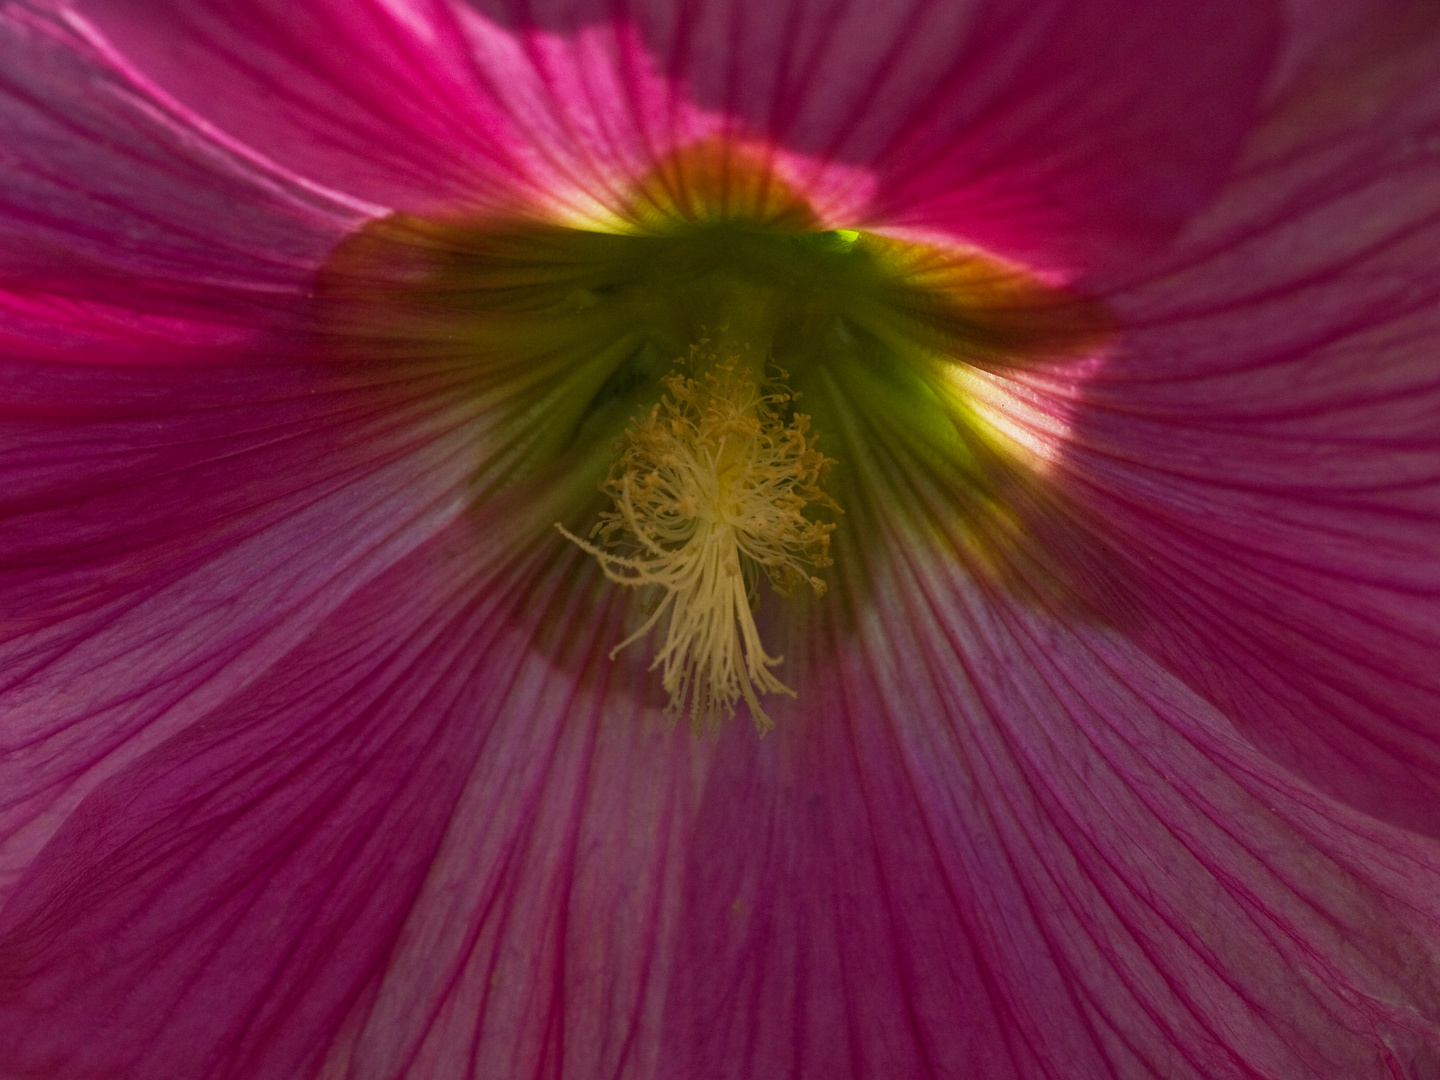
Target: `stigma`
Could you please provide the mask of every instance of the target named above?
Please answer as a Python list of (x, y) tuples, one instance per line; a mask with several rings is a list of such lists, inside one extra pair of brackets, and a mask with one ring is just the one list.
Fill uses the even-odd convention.
[(832, 461), (817, 450), (807, 416), (795, 412), (782, 372), (751, 360), (748, 348), (718, 349), (703, 338), (680, 370), (664, 378), (665, 396), (620, 437), (616, 461), (600, 488), (614, 506), (601, 514), (587, 541), (556, 525), (567, 538), (595, 557), (611, 582), (656, 593), (645, 622), (611, 652), (611, 657), (659, 627), (662, 631), (651, 669), (660, 668), (672, 716), (688, 716), (696, 730), (715, 724), (743, 698), (760, 732), (774, 725), (758, 700), (765, 694), (796, 695), (773, 672), (784, 660), (765, 651), (754, 616), (762, 576), (783, 596), (808, 586), (819, 596), (826, 586), (812, 571), (829, 565), (830, 525), (805, 516), (811, 506), (835, 507), (819, 486)]

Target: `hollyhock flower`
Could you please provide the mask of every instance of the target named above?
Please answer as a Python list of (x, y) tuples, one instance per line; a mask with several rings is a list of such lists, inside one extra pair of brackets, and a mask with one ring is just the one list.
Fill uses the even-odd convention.
[(456, 0), (13, 0), (0, 9), (0, 354), (4, 388), (0, 584), (0, 1076), (49, 1078), (976, 1077), (1408, 1078), (1440, 1077), (1440, 368), (1440, 17), (1409, 0), (974, 0), (627, 3)]

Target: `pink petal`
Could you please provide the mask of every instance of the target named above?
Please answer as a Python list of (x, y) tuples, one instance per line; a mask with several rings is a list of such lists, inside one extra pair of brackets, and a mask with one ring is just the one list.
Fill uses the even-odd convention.
[(1268, 70), (1278, 28), (1274, 9), (1258, 3), (1012, 2), (845, 4), (787, 4), (783, 19), (767, 5), (717, 4), (707, 23), (697, 19), (691, 35), (746, 43), (744, 76), (702, 70), (693, 78), (701, 101), (717, 100), (788, 147), (873, 168), (878, 192), (870, 211), (874, 220), (947, 233), (1047, 267), (1115, 255), (1167, 236), (1211, 195), (1249, 126), (1254, 101)]
[(655, 710), (636, 706), (634, 665), (611, 696), (603, 681), (556, 682), (555, 666), (595, 668), (617, 610), (594, 611), (565, 563), (507, 554), (510, 588), (485, 575), (456, 577), (455, 551), (489, 535), (492, 551), (513, 553), (529, 532), (475, 522), (454, 528), (359, 593), (279, 668), (206, 723), (165, 743), (94, 794), (24, 879), (2, 926), (9, 1005), (0, 1022), (5, 1065), (51, 1075), (290, 1077), (320, 1064), (369, 1076), (720, 1075), (1189, 1076), (1208, 1080), (1265, 1075), (1425, 1075), (1440, 1007), (1434, 971), (1399, 959), (1432, 955), (1440, 941), (1436, 842), (1383, 826), (1298, 783), (1238, 737), (1218, 712), (1112, 632), (1075, 628), (984, 595), (964, 573), (908, 546), (870, 565), (889, 598), (854, 640), (817, 626), (830, 674), (766, 741), (733, 724), (714, 746), (671, 737)]
[(453, 515), (472, 472), (473, 433), (437, 430), (389, 413), (374, 393), (337, 383), (334, 373), (290, 368), (216, 368), (192, 373), (87, 367), (27, 368), (11, 363), (4, 377), (27, 392), (7, 394), (7, 480), (0, 531), (0, 587), (5, 591), (3, 664), (6, 718), (0, 762), (1, 884), (19, 870), (79, 798), (104, 776), (169, 734), (198, 720), (295, 646), (335, 605)]
[(457, 455), (456, 432), (475, 417), (450, 415), (428, 388), (378, 385), (316, 358), (304, 332), (309, 281), (320, 258), (363, 217), (356, 208), (216, 141), (140, 91), (60, 19), (14, 5), (0, 16), (0, 128), (7, 132), (0, 217), (8, 241), (0, 252), (0, 432), (7, 455), (0, 524), (5, 729), (0, 738), (0, 891), (4, 891), (73, 807), (103, 777), (204, 713), (293, 647), (324, 614), (453, 514), (474, 463)]
[[(727, 731), (711, 769), (690, 849), (684, 911), (667, 1006), (664, 1075), (1094, 1077), (1425, 1076), (1439, 1061), (1440, 981), (1430, 960), (1440, 942), (1440, 850), (1434, 841), (1379, 824), (1298, 782), (1239, 737), (1221, 714), (1125, 640), (1106, 630), (1069, 625), (981, 591), (964, 573), (906, 542), (908, 528), (886, 536), (892, 556), (871, 563), (886, 598), (855, 639), (828, 655), (827, 675), (770, 746)], [(817, 632), (831, 650), (838, 635)]]
[(236, 0), (200, 6), (179, 0), (98, 0), (80, 5), (84, 30), (125, 62), (158, 93), (173, 94), (186, 110), (300, 175), (375, 202), (421, 212), (445, 206), (503, 204), (515, 191), (536, 194), (527, 184), (532, 165), (545, 177), (547, 169), (521, 124), (532, 118), (512, 115), (498, 98), (493, 80), (511, 77), (504, 66), (515, 58), (497, 54), (493, 71), (483, 67), (455, 9), (443, 0), (323, 0), (301, 6), (264, 0)]
[[(1410, 27), (1386, 44), (1404, 63), (1327, 71), (1307, 46), (1229, 196), (1161, 261), (1110, 266), (1106, 296), (1132, 327), (1099, 376), (1054, 406), (1077, 420), (1055, 468), (1075, 503), (1101, 522), (1145, 621), (1106, 628), (995, 596), (917, 537), (903, 496), (868, 514), (890, 531), (848, 570), (878, 602), (845, 610), (860, 630), (819, 623), (798, 656), (805, 696), (763, 743), (735, 724), (713, 745), (665, 733), (636, 660), (603, 665), (621, 611), (594, 601), (594, 575), (533, 545), (555, 508), (517, 498), (454, 521), (481, 427), (430, 387), (360, 387), (298, 360), (290, 285), (340, 211), (302, 212), (304, 240), (271, 268), (238, 228), (219, 258), (168, 228), (132, 262), (90, 215), (101, 274), (4, 296), (16, 358), (64, 357), (72, 367), (6, 360), (7, 503), (0, 523), (9, 643), (0, 864), (10, 896), (0, 920), (0, 1066), (12, 1075), (131, 1077), (351, 1075), (880, 1075), (1423, 1077), (1437, 1072), (1437, 880), (1433, 832), (1434, 582), (1433, 154), (1433, 44)], [(232, 179), (244, 159), (299, 198), (302, 171), (371, 196), (419, 197), (426, 168), (447, 198), (475, 176), (550, 175), (457, 137), (443, 159), (450, 105), (469, 123), (464, 65), (411, 61), (441, 18), (398, 32), (415, 6), (337, 8), (337, 63), (285, 65), (273, 49), (250, 87), (299, 88), (277, 122), (249, 98), (229, 118), (281, 165), (208, 134)], [(1167, 203), (1174, 171), (1111, 190), (1082, 167), (1053, 201), (1015, 202), (1018, 225), (991, 238), (1020, 252), (1053, 220), (1056, 261), (1163, 234), (1209, 189), (1238, 129), (1216, 120), (1165, 146), (1186, 181)], [(227, 335), (180, 286), (186, 264), (213, 270), (226, 303), (260, 280), (279, 298), (261, 332)], [(106, 337), (143, 359), (149, 334), (162, 361), (209, 359), (212, 371), (76, 363)], [(926, 196), (920, 167), (887, 214), (950, 229), (962, 211)], [(624, 130), (572, 140), (566, 161), (629, 162), (638, 141)], [(1237, 7), (1243, 92), (1217, 95), (1233, 120), (1252, 91), (1261, 39)], [(605, 33), (571, 68), (563, 19), (552, 47), (559, 70), (613, 76)], [(142, 170), (122, 202), (164, 210), (162, 170)], [(341, 128), (298, 124), (327, 86), (340, 88)], [(394, 101), (362, 84), (352, 47), (395, 76)], [(93, 35), (98, 70), (127, 70)], [(10, 218), (55, 229), (27, 201)], [(294, 29), (272, 19), (259, 36), (274, 45)], [(158, 267), (133, 290), (120, 267)]]
[(1433, 346), (1440, 329), (1440, 223), (1434, 194), (1440, 184), (1440, 27), (1403, 20), (1378, 23), (1312, 72), (1254, 136), (1244, 171), (1224, 198), (1162, 262), (1136, 266), (1133, 286), (1118, 286), (1107, 300), (1129, 330), (1083, 396), (1063, 463), (1064, 482), (1100, 522), (1142, 616), (1136, 639), (1281, 761), (1337, 797), (1392, 822), (1440, 835), (1440, 567), (1435, 556), (1440, 510), (1440, 389)]
[[(511, 505), (494, 517), (464, 519), (390, 569), (329, 616), (282, 665), (191, 728), (159, 745), (95, 791), (31, 868), (6, 910), (0, 964), (6, 1008), (0, 1012), (0, 1058), (8, 1072), (35, 1070), (48, 1076), (287, 1077), (351, 1059), (360, 1075), (463, 1075), (473, 1053), (485, 1075), (526, 1075), (567, 1036), (579, 1071), (650, 1052), (666, 964), (654, 941), (686, 834), (692, 761), (705, 753), (636, 701), (634, 664), (619, 696), (592, 682), (557, 681), (554, 666), (594, 665), (595, 630), (566, 633), (595, 591), (588, 566), (578, 588), (573, 566), (533, 548), (536, 508)], [(554, 649), (536, 653), (537, 622), (551, 600)], [(487, 572), (472, 571), (479, 549), (497, 561)], [(641, 1028), (627, 1047), (626, 1024)]]
[(292, 354), (303, 345), (293, 331), (307, 320), (305, 292), (316, 267), (338, 240), (366, 219), (360, 208), (247, 153), (146, 92), (59, 15), (11, 4), (0, 16), (0, 141), (6, 147), (0, 170), (0, 346), (8, 357), (85, 363), (157, 365), (246, 362), (255, 351)]
[(594, 199), (613, 204), (624, 182), (676, 146), (723, 128), (772, 142), (790, 155), (820, 205), (832, 213), (958, 235), (1054, 267), (1166, 237), (1210, 196), (1246, 131), (1272, 55), (1277, 27), (1271, 5), (1254, 0), (1135, 2), (865, 3), (618, 5), (591, 0), (571, 5), (448, 4), (440, 0), (328, 0), (301, 8), (268, 0), (231, 0), (199, 6), (177, 0), (85, 0), (93, 31), (200, 116), (298, 172), (367, 199), (418, 212), (512, 196), (584, 209)]

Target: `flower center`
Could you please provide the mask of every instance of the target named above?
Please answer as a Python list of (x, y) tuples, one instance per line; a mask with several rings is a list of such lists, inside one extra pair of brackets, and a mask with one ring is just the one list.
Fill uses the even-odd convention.
[[(1009, 551), (1055, 531), (1031, 519), (1047, 505), (1034, 454), (993, 421), (1008, 408), (982, 399), (1020, 367), (1081, 356), (1107, 333), (1095, 306), (1016, 267), (971, 249), (920, 244), (823, 224), (808, 203), (757, 157), (724, 143), (707, 143), (673, 154), (617, 198), (613, 219), (561, 224), (537, 212), (438, 221), (397, 214), (370, 224), (339, 247), (317, 280), (317, 318), (323, 347), (366, 379), (410, 395), (417, 415), (439, 419), (438, 401), (477, 432), (473, 500), (479, 504), (531, 484), (535, 508), (560, 505), (568, 526), (590, 534), (562, 533), (595, 557), (608, 580), (637, 590), (645, 617), (617, 650), (651, 634), (671, 709), (704, 726), (744, 700), (761, 730), (770, 725), (759, 698), (792, 692), (773, 671), (781, 662), (761, 645), (760, 625), (796, 629), (785, 608), (757, 615), (762, 577), (780, 593), (822, 592), (833, 539), (848, 613), (864, 607), (866, 553), (885, 548), (864, 531), (925, 531), (986, 574), (1063, 581), (1068, 571), (1032, 554), (1013, 560)], [(811, 421), (824, 436), (830, 460), (816, 448)], [(786, 674), (803, 695), (803, 671)], [(535, 533), (556, 521), (551, 508)], [(597, 488), (610, 502), (595, 508)]]
[(708, 338), (692, 349), (688, 365), (694, 373), (665, 376), (666, 396), (623, 435), (620, 457), (601, 486), (616, 508), (603, 514), (590, 535), (604, 546), (593, 545), (557, 525), (564, 535), (598, 559), (607, 577), (622, 586), (656, 586), (664, 593), (647, 620), (610, 655), (646, 635), (663, 617), (666, 631), (652, 665), (661, 667), (672, 714), (690, 716), (695, 727), (716, 721), (743, 697), (762, 732), (773, 724), (758, 700), (761, 693), (795, 694), (769, 670), (783, 661), (765, 652), (752, 612), (760, 570), (782, 596), (805, 584), (822, 595), (826, 584), (808, 570), (829, 565), (829, 535), (835, 526), (808, 520), (803, 513), (810, 503), (830, 503), (818, 485), (829, 461), (814, 447), (804, 414), (782, 415), (791, 395), (773, 379), (765, 382), (750, 348), (711, 347)]

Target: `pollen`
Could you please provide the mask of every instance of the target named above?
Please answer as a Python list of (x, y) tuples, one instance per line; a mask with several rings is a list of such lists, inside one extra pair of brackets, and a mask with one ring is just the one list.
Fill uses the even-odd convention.
[(816, 450), (807, 415), (794, 413), (783, 371), (767, 379), (736, 358), (706, 352), (703, 340), (686, 363), (691, 373), (675, 372), (664, 379), (666, 395), (618, 440), (619, 457), (600, 487), (615, 508), (602, 513), (587, 542), (557, 525), (566, 537), (597, 558), (607, 578), (623, 586), (651, 589), (655, 599), (643, 624), (611, 652), (612, 656), (663, 624), (663, 633), (651, 669), (660, 668), (672, 716), (689, 716), (696, 730), (716, 723), (743, 698), (762, 733), (774, 724), (758, 701), (762, 694), (796, 695), (772, 672), (784, 659), (765, 652), (754, 617), (762, 575), (781, 596), (807, 587), (822, 595), (826, 584), (811, 571), (828, 566), (831, 524), (809, 520), (804, 512), (813, 505), (836, 508), (819, 486), (832, 461)]

